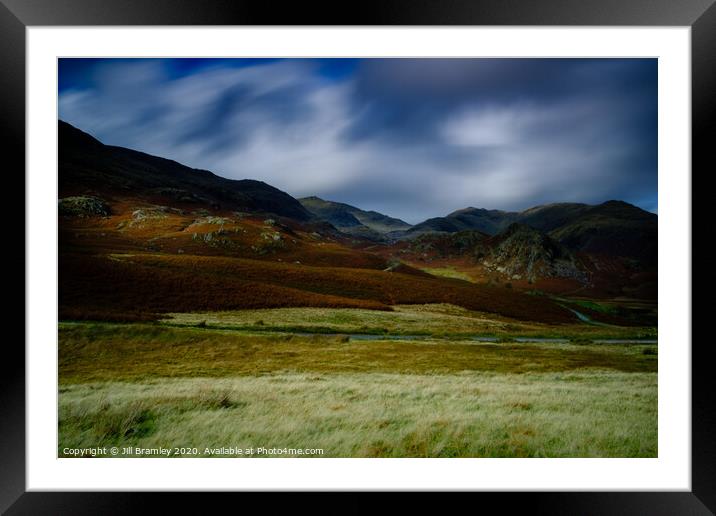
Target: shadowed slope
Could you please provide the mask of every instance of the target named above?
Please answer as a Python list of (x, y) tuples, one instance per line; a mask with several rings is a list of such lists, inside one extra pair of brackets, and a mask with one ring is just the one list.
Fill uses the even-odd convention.
[(123, 148), (104, 145), (96, 139), (60, 120), (58, 128), (59, 136), (59, 185), (60, 197), (98, 193), (108, 196), (130, 194), (177, 205), (185, 205), (218, 209), (271, 213), (301, 221), (306, 221), (312, 218), (309, 212), (293, 197), (263, 182), (248, 179), (232, 180), (220, 177), (208, 171), (189, 168), (174, 161)]

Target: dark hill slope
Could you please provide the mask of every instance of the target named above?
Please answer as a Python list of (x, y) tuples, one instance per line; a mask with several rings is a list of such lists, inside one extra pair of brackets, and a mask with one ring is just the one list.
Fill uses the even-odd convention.
[(445, 217), (440, 217), (432, 218), (414, 226), (404, 233), (404, 237), (413, 238), (419, 235), (431, 232), (445, 232), (450, 233), (467, 230), (475, 230), (492, 235), (497, 233), (506, 227), (517, 218), (517, 214), (515, 213), (498, 210), (490, 210), (474, 208), (470, 207), (456, 211)]
[(553, 230), (549, 234), (567, 247), (588, 253), (633, 258), (645, 265), (651, 266), (656, 265), (658, 253), (658, 216), (622, 201), (609, 201), (599, 205), (591, 207), (576, 218)]
[(565, 225), (571, 222), (592, 208), (590, 205), (578, 203), (554, 203), (534, 207), (516, 214), (516, 218), (521, 223), (544, 232), (548, 232)]
[(645, 266), (656, 266), (658, 216), (623, 201), (611, 200), (598, 205), (591, 205), (571, 203), (562, 203), (539, 206), (520, 213), (518, 218), (519, 222), (544, 232), (557, 241), (572, 250), (592, 254), (635, 259)]
[(220, 177), (208, 171), (190, 168), (173, 161), (124, 148), (105, 145), (94, 138), (67, 123), (60, 121), (58, 126), (59, 154), (59, 186), (60, 196), (91, 194), (140, 197), (153, 200), (160, 199), (174, 205), (180, 204), (211, 207), (215, 209), (270, 213), (300, 221), (306, 221), (312, 218), (311, 214), (293, 197), (263, 182), (254, 180), (233, 180)]
[(330, 223), (341, 230), (350, 229), (356, 229), (362, 226), (380, 235), (395, 231), (403, 231), (411, 228), (410, 224), (398, 219), (373, 211), (366, 211), (344, 203), (329, 201), (314, 196), (299, 199), (300, 203), (309, 211), (318, 217)]
[(390, 305), (402, 304), (449, 303), (473, 310), (494, 313), (522, 320), (552, 323), (572, 323), (577, 320), (572, 313), (552, 301), (538, 298), (500, 287), (473, 284), (463, 281), (397, 272), (329, 267), (306, 267), (293, 264), (212, 256), (189, 256), (162, 254), (144, 254), (113, 256), (80, 255), (72, 254), (60, 256), (59, 301), (61, 318), (106, 318), (107, 313), (122, 317), (149, 318), (165, 312), (181, 312), (298, 306), (366, 308), (388, 310)]
[(432, 218), (414, 226), (407, 231), (390, 234), (394, 238), (410, 240), (429, 233), (454, 233), (471, 230), (495, 236), (516, 222), (547, 234), (553, 239), (573, 251), (636, 259), (644, 266), (656, 265), (658, 216), (622, 201), (608, 201), (599, 205), (591, 205), (575, 203), (558, 203), (534, 207), (519, 213), (471, 208), (456, 211), (445, 217)]
[(448, 215), (448, 218), (465, 225), (466, 229), (472, 229), (489, 234), (496, 234), (503, 230), (517, 218), (515, 213), (499, 210), (489, 210), (470, 207), (464, 209), (458, 210)]

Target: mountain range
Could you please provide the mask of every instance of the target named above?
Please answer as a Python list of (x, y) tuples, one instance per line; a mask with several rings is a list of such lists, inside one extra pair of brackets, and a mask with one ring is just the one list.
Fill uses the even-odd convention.
[[(512, 317), (569, 321), (573, 316), (546, 300), (535, 300), (517, 291), (540, 289), (560, 293), (580, 291), (602, 296), (655, 297), (657, 216), (620, 200), (598, 204), (556, 203), (514, 212), (469, 207), (413, 225), (390, 216), (313, 196), (298, 199), (262, 181), (225, 179), (213, 173), (126, 148), (107, 145), (61, 120), (58, 125), (61, 309), (75, 316), (98, 313), (105, 319), (119, 305), (124, 318), (181, 309), (221, 309), (251, 306), (355, 306), (387, 309), (394, 303), (450, 302), (473, 309), (498, 312)], [(461, 269), (471, 281), (456, 282), (430, 273), (436, 267)], [(508, 281), (513, 290), (494, 286)]]
[(656, 215), (622, 201), (611, 200), (598, 205), (571, 203), (556, 203), (534, 207), (521, 212), (491, 210), (469, 207), (455, 211), (444, 217), (431, 218), (412, 226), (398, 219), (394, 219), (375, 212), (367, 212), (346, 204), (326, 201), (316, 197), (312, 197), (299, 200), (312, 214), (329, 223), (345, 233), (384, 242), (419, 238), (423, 235), (450, 234), (466, 231), (476, 231), (493, 236), (501, 233), (514, 224), (524, 225), (547, 235), (571, 250), (637, 259), (645, 265), (656, 265), (658, 219)]
[(173, 161), (124, 148), (104, 145), (94, 138), (64, 122), (59, 121), (60, 194), (66, 196), (93, 189), (138, 192), (156, 201), (277, 215), (302, 222), (321, 220), (328, 223), (345, 234), (377, 241), (411, 239), (429, 233), (454, 233), (472, 229), (490, 235), (496, 235), (515, 223), (520, 223), (545, 233), (572, 250), (635, 258), (650, 265), (655, 263), (657, 239), (657, 216), (625, 202), (612, 200), (596, 206), (576, 203), (555, 203), (534, 207), (521, 212), (515, 212), (469, 207), (455, 211), (443, 217), (431, 218), (413, 226), (401, 220), (373, 211), (368, 211), (343, 203), (328, 201), (315, 196), (298, 199), (261, 181), (225, 179), (208, 171), (190, 168)]
[(393, 218), (374, 211), (368, 211), (343, 203), (327, 201), (315, 196), (298, 199), (301, 204), (310, 212), (317, 217), (331, 224), (344, 233), (378, 241), (386, 240), (386, 235), (393, 233), (410, 230), (411, 225), (399, 219)]

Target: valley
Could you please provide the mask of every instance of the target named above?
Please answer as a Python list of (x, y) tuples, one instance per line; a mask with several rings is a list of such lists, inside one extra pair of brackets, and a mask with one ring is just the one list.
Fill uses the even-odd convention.
[(313, 196), (299, 199), (258, 180), (230, 180), (165, 159), (105, 144), (60, 121), (58, 228), (59, 455), (63, 449), (110, 445), (217, 447), (228, 445), (316, 446), (329, 457), (657, 456), (656, 383), (658, 362), (656, 216), (619, 200), (591, 206), (571, 203), (545, 205), (519, 212), (467, 208), (413, 225), (394, 217)]

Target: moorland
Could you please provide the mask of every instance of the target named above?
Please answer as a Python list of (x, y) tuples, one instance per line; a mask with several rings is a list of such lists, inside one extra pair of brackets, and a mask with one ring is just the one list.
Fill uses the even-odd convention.
[(256, 180), (232, 180), (130, 149), (108, 146), (64, 122), (59, 122), (59, 319), (59, 456), (70, 456), (63, 449), (102, 446), (178, 447), (198, 450), (176, 455), (207, 456), (223, 446), (317, 448), (327, 457), (652, 457), (657, 455), (657, 216), (617, 199), (597, 205), (557, 203), (514, 212), (469, 207), (414, 225), (382, 213), (315, 197), (299, 198)]

